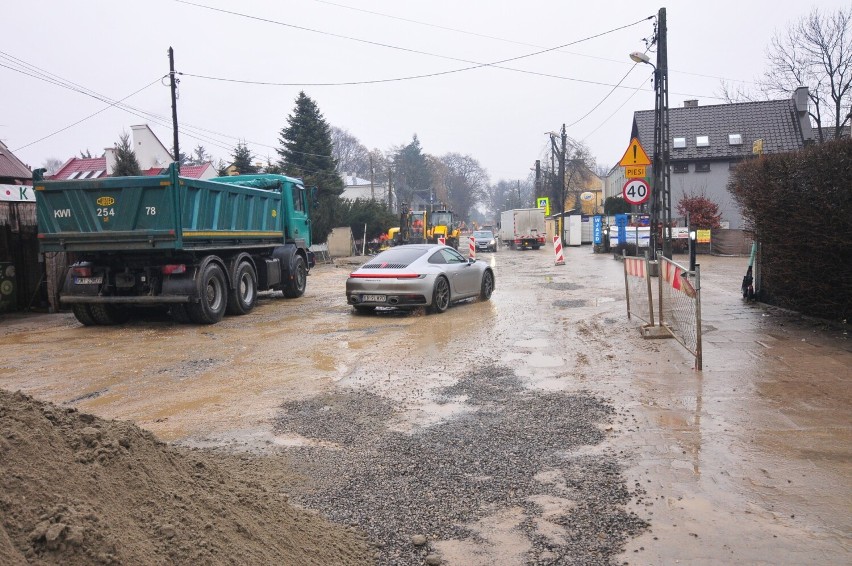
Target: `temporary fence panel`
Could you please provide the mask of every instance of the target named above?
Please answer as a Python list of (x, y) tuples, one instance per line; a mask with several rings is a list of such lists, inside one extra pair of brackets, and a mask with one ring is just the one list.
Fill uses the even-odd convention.
[(702, 370), (700, 279), (700, 267), (696, 264), (694, 272), (660, 255), (659, 300), (659, 320), (661, 326), (665, 326), (676, 340), (695, 356), (695, 369)]
[(653, 299), (651, 287), (649, 262), (647, 257), (629, 257), (623, 254), (623, 260), (628, 320), (633, 315), (649, 325), (654, 327), (654, 316)]

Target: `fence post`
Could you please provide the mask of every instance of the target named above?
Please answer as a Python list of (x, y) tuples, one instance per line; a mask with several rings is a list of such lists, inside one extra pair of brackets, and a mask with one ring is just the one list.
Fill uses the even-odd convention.
[(648, 253), (649, 252), (645, 252), (645, 276), (647, 287), (649, 306), (649, 322), (652, 327), (655, 326), (654, 319), (654, 315), (652, 290), (650, 278), (650, 263)]
[(626, 301), (628, 321), (631, 319), (630, 306), (630, 295), (629, 288), (628, 275), (626, 261), (626, 251), (624, 248), (622, 251), (622, 261), (624, 273)]
[(702, 371), (703, 362), (702, 357), (702, 345), (701, 322), (701, 293), (700, 270), (700, 264), (695, 264), (695, 280), (696, 302), (696, 355), (695, 370)]

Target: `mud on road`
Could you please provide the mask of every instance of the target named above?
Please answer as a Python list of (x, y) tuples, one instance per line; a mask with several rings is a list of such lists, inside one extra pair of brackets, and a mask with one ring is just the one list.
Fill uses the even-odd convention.
[[(442, 315), (385, 312), (356, 316), (345, 303), (343, 284), (352, 264), (320, 265), (311, 272), (305, 296), (294, 300), (265, 295), (253, 313), (206, 327), (178, 325), (163, 317), (134, 320), (120, 327), (83, 327), (66, 314), (10, 317), (0, 323), (0, 387), (106, 418), (130, 420), (169, 443), (250, 453), (279, 462), (292, 478), (286, 488), (291, 500), (366, 534), (381, 564), (422, 564), (427, 557), (449, 564), (547, 564), (670, 563), (677, 559), (697, 563), (740, 562), (801, 563), (791, 557), (822, 556), (829, 563), (850, 555), (850, 498), (849, 347), (841, 331), (812, 326), (742, 302), (738, 297), (741, 259), (707, 258), (702, 267), (705, 278), (705, 371), (696, 375), (689, 355), (676, 343), (643, 340), (625, 314), (621, 265), (609, 256), (594, 256), (587, 247), (566, 250), (566, 266), (555, 266), (550, 250), (479, 254), (495, 268), (497, 286), (491, 300), (461, 303)], [(783, 354), (793, 345), (811, 362), (805, 374)], [(838, 497), (826, 499), (820, 486), (831, 485)]]

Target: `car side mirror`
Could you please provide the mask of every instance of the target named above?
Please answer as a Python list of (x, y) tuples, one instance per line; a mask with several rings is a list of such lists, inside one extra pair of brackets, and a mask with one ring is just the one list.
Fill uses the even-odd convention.
[(476, 259), (474, 258), (469, 257), (468, 260), (468, 264), (471, 265), (476, 262)]

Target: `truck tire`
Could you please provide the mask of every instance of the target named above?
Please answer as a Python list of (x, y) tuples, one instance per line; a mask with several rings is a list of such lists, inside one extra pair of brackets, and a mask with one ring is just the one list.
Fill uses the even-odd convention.
[(130, 311), (127, 307), (110, 304), (96, 304), (89, 305), (91, 314), (96, 323), (102, 325), (114, 325), (126, 323), (130, 318)]
[(189, 315), (188, 310), (186, 304), (176, 304), (171, 306), (169, 313), (175, 322), (183, 324), (187, 324), (192, 321)]
[(486, 270), (483, 275), (481, 286), (480, 298), (485, 301), (489, 300), (494, 289), (494, 275), (490, 270)]
[(72, 305), (72, 311), (76, 319), (82, 324), (86, 326), (93, 326), (98, 324), (92, 315), (91, 311), (88, 304), (76, 303)]
[(445, 312), (449, 308), (451, 298), (449, 282), (445, 277), (441, 276), (436, 279), (433, 291), (433, 299), (429, 309), (430, 312), (437, 314)]
[(257, 301), (258, 294), (257, 281), (257, 276), (253, 267), (248, 261), (242, 261), (237, 266), (232, 280), (233, 286), (229, 293), (226, 313), (233, 315), (243, 315), (249, 313), (254, 307)]
[(292, 259), (287, 281), (283, 284), (283, 295), (288, 298), (296, 298), (303, 295), (306, 288), (307, 270), (304, 259), (300, 255), (296, 254)]
[(187, 308), (191, 321), (197, 324), (214, 324), (220, 321), (224, 315), (227, 304), (227, 286), (225, 276), (221, 267), (217, 263), (209, 262), (202, 269), (196, 282), (199, 301), (195, 303), (190, 303)]

